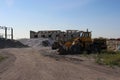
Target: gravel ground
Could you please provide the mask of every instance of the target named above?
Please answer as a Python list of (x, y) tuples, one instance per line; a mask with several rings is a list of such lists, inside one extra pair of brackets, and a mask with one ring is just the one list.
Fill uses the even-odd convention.
[(55, 55), (56, 51), (49, 50), (51, 49), (49, 48), (45, 48), (41, 47), (43, 48), (14, 48), (2, 49), (0, 50), (0, 54), (2, 54), (8, 56), (8, 58), (0, 64), (0, 80), (120, 80), (120, 71), (117, 67), (117, 69), (113, 69), (108, 67), (101, 66), (94, 63), (93, 60), (88, 60), (90, 59), (83, 58), (76, 56), (70, 56), (72, 55), (65, 56)]

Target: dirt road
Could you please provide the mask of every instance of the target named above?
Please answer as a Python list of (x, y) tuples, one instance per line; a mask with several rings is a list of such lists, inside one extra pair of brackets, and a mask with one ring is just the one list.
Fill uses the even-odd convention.
[[(120, 80), (119, 73), (116, 73), (113, 71), (105, 69), (101, 70), (103, 69), (100, 67), (96, 67), (91, 65), (93, 64), (86, 65), (82, 62), (79, 64), (75, 64), (69, 61), (65, 60), (56, 60), (50, 57), (44, 56), (43, 53), (48, 52), (48, 48), (35, 49), (31, 48), (23, 48), (19, 49), (17, 48), (13, 48), (11, 49), (6, 49), (0, 50), (0, 53), (9, 54), (10, 54), (15, 57), (13, 57), (8, 61), (4, 64), (1, 64), (0, 71), (1, 71), (0, 76), (0, 80)], [(3, 70), (4, 68), (4, 72)], [(5, 65), (6, 64), (8, 65)]]

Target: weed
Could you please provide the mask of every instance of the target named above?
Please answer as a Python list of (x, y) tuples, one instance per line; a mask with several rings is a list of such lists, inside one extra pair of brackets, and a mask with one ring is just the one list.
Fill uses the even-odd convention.
[(0, 62), (6, 58), (0, 55)]
[(115, 66), (120, 66), (120, 52), (116, 52), (110, 51), (111, 52), (107, 52), (99, 54), (98, 54), (96, 58), (96, 62), (99, 64), (103, 64), (111, 66), (117, 65)]

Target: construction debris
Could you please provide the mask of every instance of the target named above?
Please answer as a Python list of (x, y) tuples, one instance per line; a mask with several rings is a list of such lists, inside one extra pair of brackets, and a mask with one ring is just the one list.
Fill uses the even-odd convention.
[(53, 40), (46, 38), (35, 38), (31, 39), (21, 39), (17, 40), (19, 41), (25, 45), (27, 45), (31, 47), (44, 47), (51, 46), (53, 44)]

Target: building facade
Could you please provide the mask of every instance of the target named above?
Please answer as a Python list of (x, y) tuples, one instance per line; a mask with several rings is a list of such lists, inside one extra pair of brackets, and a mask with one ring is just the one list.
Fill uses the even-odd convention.
[(48, 30), (46, 31), (40, 31), (36, 32), (34, 31), (30, 31), (30, 38), (49, 38), (55, 40), (67, 41), (68, 40), (72, 38), (80, 36), (80, 31), (76, 30), (66, 30), (66, 32), (58, 30)]

